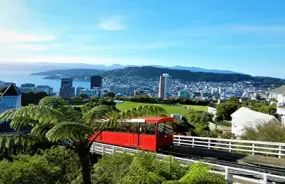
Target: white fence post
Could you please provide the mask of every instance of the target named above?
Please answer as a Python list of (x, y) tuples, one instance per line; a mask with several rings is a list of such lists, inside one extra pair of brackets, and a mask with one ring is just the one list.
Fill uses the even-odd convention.
[(282, 154), (282, 146), (279, 146), (278, 157), (279, 158), (283, 157), (281, 156)]
[(211, 140), (209, 138), (208, 143), (208, 149), (211, 149)]
[(195, 145), (195, 138), (193, 136), (192, 141), (192, 147), (196, 146)]
[(233, 143), (229, 142), (229, 152), (233, 151), (232, 150), (232, 146), (230, 145)]
[(102, 156), (104, 156), (105, 152), (105, 147), (106, 146), (102, 145)]
[(252, 144), (252, 155), (255, 155), (255, 152), (254, 154), (255, 150), (255, 144)]
[(228, 181), (230, 180), (229, 168), (226, 166), (225, 169), (225, 180)]
[(180, 135), (178, 138), (178, 146), (180, 146)]
[(268, 180), (267, 175), (265, 172), (263, 175), (263, 182), (261, 183), (266, 184), (267, 184), (267, 178)]

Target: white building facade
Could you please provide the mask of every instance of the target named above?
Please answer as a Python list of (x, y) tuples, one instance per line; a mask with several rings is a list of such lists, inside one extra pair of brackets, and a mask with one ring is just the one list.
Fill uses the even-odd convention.
[(90, 89), (86, 88), (87, 89), (82, 89), (79, 91), (79, 95), (84, 94), (84, 95), (88, 95), (90, 97), (95, 97), (93, 96), (100, 97), (101, 97), (102, 93), (101, 92), (101, 88), (94, 88)]
[(284, 106), (285, 104), (285, 85), (284, 85), (280, 87), (272, 90), (270, 93), (268, 98), (271, 99), (276, 99), (277, 101), (277, 106)]
[(264, 124), (270, 122), (278, 122), (278, 121), (274, 116), (258, 112), (245, 107), (242, 107), (239, 109), (231, 115), (232, 119), (232, 134), (233, 134), (238, 137), (239, 137), (244, 133), (244, 129), (248, 127), (251, 128), (256, 128), (257, 125)]

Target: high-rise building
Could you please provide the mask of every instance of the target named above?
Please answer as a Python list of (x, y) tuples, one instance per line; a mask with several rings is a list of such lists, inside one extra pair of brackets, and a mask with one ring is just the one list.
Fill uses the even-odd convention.
[(62, 78), (61, 83), (60, 93), (59, 96), (63, 98), (71, 98), (75, 96), (75, 88), (73, 86), (73, 80), (70, 78)]
[(102, 77), (100, 76), (91, 76), (91, 89), (94, 88), (102, 88)]
[(161, 76), (160, 77), (159, 88), (159, 92), (158, 97), (161, 98), (168, 98), (170, 95), (170, 78), (169, 74), (165, 73)]

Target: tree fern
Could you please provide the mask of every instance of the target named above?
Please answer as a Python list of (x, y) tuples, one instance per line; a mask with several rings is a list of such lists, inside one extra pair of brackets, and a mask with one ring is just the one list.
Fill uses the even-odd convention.
[(219, 175), (215, 174), (209, 172), (209, 166), (206, 165), (200, 162), (193, 164), (190, 165), (188, 173), (178, 181), (184, 183), (199, 184), (225, 184), (227, 183), (223, 177)]
[(57, 124), (50, 129), (46, 134), (47, 139), (52, 142), (63, 141), (75, 141), (79, 142), (82, 141), (86, 141), (89, 135), (90, 135), (93, 133), (91, 129), (87, 126), (83, 124), (74, 122), (64, 122)]

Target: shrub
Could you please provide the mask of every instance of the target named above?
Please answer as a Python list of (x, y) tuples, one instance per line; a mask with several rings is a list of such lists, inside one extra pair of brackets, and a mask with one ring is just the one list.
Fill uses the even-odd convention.
[(25, 184), (36, 184), (40, 183), (51, 184), (62, 184), (69, 183), (75, 179), (79, 174), (79, 164), (77, 156), (72, 152), (66, 149), (62, 148), (54, 148), (42, 152), (42, 155), (36, 155), (32, 156), (26, 155), (21, 155), (13, 156), (13, 160), (11, 161), (4, 160), (0, 161), (0, 184), (14, 184), (18, 183)]
[(285, 126), (278, 122), (268, 122), (270, 123), (260, 124), (255, 127), (246, 127), (242, 136), (241, 137), (242, 139), (251, 140), (261, 141), (280, 142), (285, 142), (285, 133), (284, 135), (285, 130)]

